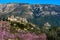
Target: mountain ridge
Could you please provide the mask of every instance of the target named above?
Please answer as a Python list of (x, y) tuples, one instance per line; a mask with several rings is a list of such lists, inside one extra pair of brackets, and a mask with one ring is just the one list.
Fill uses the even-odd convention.
[[(45, 22), (49, 22), (52, 26), (60, 26), (60, 17), (59, 19), (60, 13), (60, 6), (58, 5), (44, 4), (26, 4), (20, 3), (18, 4), (6, 4), (6, 6), (4, 3), (4, 5), (1, 4), (0, 7), (0, 15), (4, 15), (1, 17), (6, 16), (4, 17), (8, 16), (6, 17), (13, 15), (16, 17), (16, 16), (21, 17), (25, 17), (28, 21), (38, 25), (44, 25)], [(5, 5), (5, 7), (4, 9), (4, 6)], [(2, 8), (1, 6), (2, 5)], [(13, 10), (12, 11), (12, 9), (13, 9)]]

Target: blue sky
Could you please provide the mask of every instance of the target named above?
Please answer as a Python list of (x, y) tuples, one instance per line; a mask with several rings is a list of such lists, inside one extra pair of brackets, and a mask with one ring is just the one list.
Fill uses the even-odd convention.
[(36, 4), (53, 4), (60, 5), (60, 0), (0, 0), (0, 4), (11, 3), (9, 2), (14, 3), (25, 3)]

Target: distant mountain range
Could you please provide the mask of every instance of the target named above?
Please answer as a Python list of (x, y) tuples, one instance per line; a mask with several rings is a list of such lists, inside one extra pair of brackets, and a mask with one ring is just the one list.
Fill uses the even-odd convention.
[(0, 16), (1, 18), (5, 18), (9, 16), (14, 15), (16, 18), (16, 16), (26, 18), (28, 21), (40, 26), (42, 26), (47, 22), (48, 22), (53, 26), (60, 26), (60, 6), (58, 5), (44, 4), (30, 4), (20, 3), (16, 4), (10, 3), (12, 4), (0, 4)]

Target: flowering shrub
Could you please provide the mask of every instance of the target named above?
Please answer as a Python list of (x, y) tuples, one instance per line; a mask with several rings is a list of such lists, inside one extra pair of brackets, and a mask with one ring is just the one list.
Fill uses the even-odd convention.
[(28, 33), (30, 32), (26, 33), (20, 33), (14, 34), (4, 31), (2, 31), (4, 32), (0, 34), (1, 36), (0, 35), (1, 38), (0, 39), (8, 40), (9, 39), (14, 39), (15, 40), (17, 38), (19, 40), (46, 40), (46, 35), (44, 33), (40, 35), (36, 35), (35, 33)]
[(34, 33), (27, 32), (29, 33), (27, 33), (23, 32), (14, 34), (9, 32), (10, 31), (2, 30), (2, 28), (0, 28), (0, 40), (9, 40), (7, 39), (16, 40), (14, 39), (23, 40), (46, 40), (46, 34), (45, 33), (37, 35)]
[[(6, 23), (3, 22), (3, 23), (0, 24), (1, 26), (0, 26), (0, 40), (46, 40), (47, 37), (46, 37), (46, 34), (45, 33), (39, 34), (38, 35), (35, 32), (33, 32), (32, 33), (28, 31), (25, 32), (24, 30), (22, 32), (16, 32), (13, 30), (15, 33), (12, 33), (10, 31), (11, 29), (10, 23), (7, 23), (7, 22)], [(4, 24), (4, 26), (2, 24)], [(12, 28), (13, 28), (14, 26)], [(7, 24), (6, 23), (7, 23)]]

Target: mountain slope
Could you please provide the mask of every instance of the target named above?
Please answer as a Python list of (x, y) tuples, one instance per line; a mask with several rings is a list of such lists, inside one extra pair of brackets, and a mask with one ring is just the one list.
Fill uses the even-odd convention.
[[(60, 17), (59, 19), (60, 15), (60, 6), (58, 5), (44, 4), (26, 4), (20, 3), (18, 4), (1, 4), (0, 7), (0, 12), (1, 18), (3, 18), (13, 15), (16, 17), (16, 16), (21, 17), (25, 18), (24, 17), (28, 20), (28, 21), (40, 26), (44, 25), (47, 21), (48, 22), (53, 26), (60, 26)], [(1, 8), (1, 6), (2, 6), (2, 7)]]

